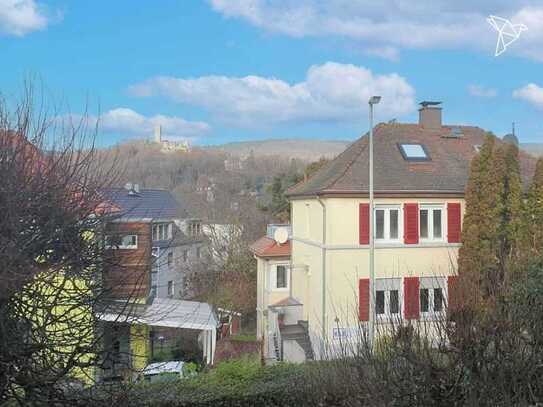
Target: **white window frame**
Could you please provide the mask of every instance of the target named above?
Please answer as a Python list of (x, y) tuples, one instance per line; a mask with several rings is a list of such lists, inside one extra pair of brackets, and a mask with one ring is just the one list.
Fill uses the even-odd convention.
[(173, 267), (174, 263), (174, 253), (170, 251), (170, 252), (167, 253), (167, 264), (169, 268)]
[[(138, 235), (122, 235), (119, 244), (119, 246), (116, 246), (120, 249), (124, 249), (133, 250), (138, 248)], [(125, 245), (123, 243), (124, 238), (130, 237), (131, 236), (132, 236), (136, 238), (136, 242), (135, 244)]]
[[(376, 243), (400, 243), (403, 239), (403, 212), (401, 209), (401, 205), (376, 205), (374, 208), (373, 224), (374, 222), (373, 229), (374, 239)], [(398, 235), (395, 239), (390, 238), (390, 210), (394, 210), (398, 211)], [(384, 210), (384, 238), (377, 238), (377, 210)]]
[(157, 223), (152, 225), (152, 239), (153, 241), (162, 240), (167, 240), (171, 239), (172, 235), (172, 224), (170, 223)]
[[(447, 285), (447, 277), (421, 277), (419, 281), (419, 305), (420, 315), (422, 319), (437, 319), (445, 316), (446, 311), (448, 294)], [(442, 292), (442, 311), (434, 311), (434, 305), (435, 300), (434, 295), (434, 290), (439, 288)], [(428, 301), (428, 312), (423, 312), (421, 304), (421, 290), (424, 289), (429, 290)]]
[[(419, 211), (418, 215), (419, 219), (419, 241), (424, 243), (425, 242), (444, 242), (446, 239), (447, 232), (446, 228), (447, 224), (446, 214), (447, 214), (446, 208), (444, 204), (420, 204), (419, 207)], [(434, 237), (434, 218), (433, 214), (434, 210), (441, 210), (441, 237), (437, 238)], [(421, 210), (428, 210), (428, 237), (422, 237), (421, 232)]]
[[(403, 283), (402, 278), (379, 278), (375, 280), (375, 313), (377, 321), (387, 322), (394, 321), (395, 317), (399, 321), (403, 312)], [(398, 291), (398, 313), (390, 313), (390, 292), (395, 290)], [(385, 301), (383, 314), (377, 314), (377, 291), (384, 291), (384, 299)]]
[[(288, 263), (277, 263), (271, 265), (270, 270), (270, 285), (271, 291), (282, 292), (289, 291), (290, 287), (290, 271)], [(277, 287), (277, 266), (285, 267), (286, 277), (286, 287)]]

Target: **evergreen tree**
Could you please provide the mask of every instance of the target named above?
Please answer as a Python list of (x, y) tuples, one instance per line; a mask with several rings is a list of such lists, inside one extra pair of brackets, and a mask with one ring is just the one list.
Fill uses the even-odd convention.
[(470, 170), (470, 174), (466, 191), (466, 209), (462, 233), (463, 243), (459, 256), (459, 272), (468, 295), (482, 295), (486, 297), (493, 293), (503, 279), (500, 257), (498, 255), (500, 248), (500, 237), (503, 227), (504, 201), (504, 178), (506, 167), (503, 150), (498, 147), (495, 136), (488, 134), (478, 156), (473, 159)]
[(525, 225), (523, 221), (523, 190), (520, 170), (519, 153), (518, 147), (514, 144), (505, 144), (501, 146), (503, 152), (505, 171), (503, 175), (503, 189), (502, 193), (503, 209), (500, 227), (500, 248), (498, 254), (500, 261), (500, 267), (504, 270), (513, 266), (521, 258), (522, 242), (524, 241), (526, 233)]
[(535, 173), (530, 187), (528, 193), (526, 208), (526, 222), (528, 246), (530, 247), (532, 254), (534, 253), (539, 256), (543, 256), (543, 158), (540, 158), (537, 163)]

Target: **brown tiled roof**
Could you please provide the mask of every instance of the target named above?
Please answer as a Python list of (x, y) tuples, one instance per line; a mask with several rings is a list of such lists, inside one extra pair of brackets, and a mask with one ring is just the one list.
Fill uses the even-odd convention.
[(250, 250), (257, 256), (262, 257), (289, 257), (291, 253), (291, 246), (290, 241), (280, 245), (273, 239), (265, 236), (256, 241), (250, 246)]
[[(443, 126), (439, 129), (424, 128), (417, 124), (408, 124), (390, 123), (377, 125), (374, 129), (374, 186), (376, 194), (426, 193), (445, 194), (463, 194), (468, 178), (470, 162), (476, 153), (475, 146), (482, 145), (486, 131), (480, 128), (471, 126)], [(307, 180), (292, 187), (288, 192), (289, 197), (332, 194), (347, 194), (368, 193), (368, 137), (365, 135), (351, 144), (346, 150)], [(419, 143), (425, 146), (432, 161), (417, 162), (405, 161), (397, 145), (402, 143)], [(535, 158), (521, 151), (521, 170), (524, 183), (528, 184), (535, 170)], [(450, 137), (454, 129), (458, 129), (462, 134), (459, 138)]]

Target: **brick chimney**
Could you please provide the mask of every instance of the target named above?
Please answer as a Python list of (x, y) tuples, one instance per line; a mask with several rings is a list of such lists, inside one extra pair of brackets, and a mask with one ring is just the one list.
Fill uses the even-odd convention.
[(421, 107), (419, 110), (419, 125), (425, 128), (434, 129), (438, 129), (442, 127), (442, 109), (440, 106), (441, 102), (429, 101), (424, 101), (420, 103)]

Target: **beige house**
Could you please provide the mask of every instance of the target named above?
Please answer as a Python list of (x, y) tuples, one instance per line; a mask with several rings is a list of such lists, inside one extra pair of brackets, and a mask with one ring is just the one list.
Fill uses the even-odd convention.
[[(405, 320), (432, 320), (443, 315), (455, 278), (458, 252), (461, 240), (461, 226), (464, 209), (464, 191), (468, 178), (470, 162), (484, 141), (485, 131), (477, 127), (442, 125), (441, 108), (431, 103), (422, 102), (419, 112), (419, 124), (390, 123), (377, 125), (374, 129), (375, 206), (374, 210), (376, 317), (377, 324), (387, 324), (391, 319), (400, 317)], [(291, 205), (290, 258), (272, 259), (252, 247), (258, 262), (258, 333), (265, 341), (266, 356), (271, 359), (299, 360), (312, 355), (321, 356), (323, 344), (333, 349), (341, 342), (353, 337), (369, 319), (369, 244), (368, 165), (368, 137), (363, 136), (352, 144), (341, 154), (310, 178), (289, 190)], [(522, 177), (527, 184), (534, 171), (535, 162), (528, 154), (521, 153)], [(281, 291), (277, 290), (278, 266), (288, 264), (285, 275), (288, 282)], [(312, 352), (308, 352), (304, 345), (308, 341)]]

